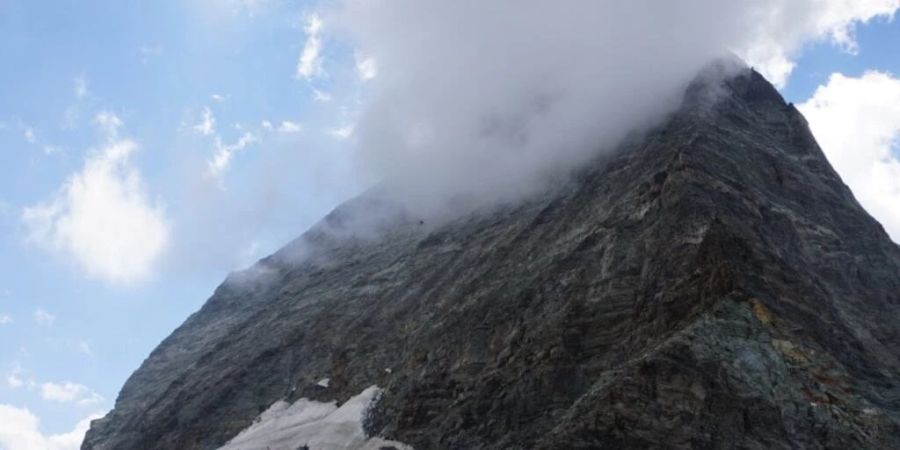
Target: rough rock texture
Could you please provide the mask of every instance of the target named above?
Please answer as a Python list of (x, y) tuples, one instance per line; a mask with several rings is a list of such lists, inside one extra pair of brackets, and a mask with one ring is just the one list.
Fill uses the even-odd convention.
[[(91, 424), (83, 449), (213, 449), (227, 442), (276, 400), (305, 397), (343, 402), (373, 383), (386, 389), (368, 432), (423, 449), (597, 448), (748, 449), (900, 449), (900, 249), (861, 207), (827, 162), (801, 115), (758, 74), (749, 71), (726, 80), (717, 90), (700, 82), (689, 87), (683, 107), (664, 124), (540, 198), (433, 226), (412, 219), (384, 223), (378, 237), (359, 238), (340, 233), (355, 212), (378, 204), (366, 196), (337, 209), (316, 228), (249, 271), (229, 277), (201, 310), (164, 341), (126, 383), (111, 414)], [(331, 379), (328, 388), (315, 385), (323, 377)]]

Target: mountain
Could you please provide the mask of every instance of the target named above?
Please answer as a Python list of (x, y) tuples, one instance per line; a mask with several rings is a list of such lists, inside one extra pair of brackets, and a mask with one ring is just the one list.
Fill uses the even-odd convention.
[[(800, 113), (757, 73), (748, 69), (721, 78), (716, 65), (688, 87), (681, 108), (662, 123), (538, 197), (436, 224), (392, 215), (390, 204), (372, 192), (341, 206), (303, 236), (249, 270), (231, 275), (205, 304), (155, 350), (125, 384), (110, 414), (92, 423), (82, 449), (201, 449), (234, 448), (586, 449), (590, 448), (753, 449), (900, 449), (900, 251), (877, 222), (864, 211), (824, 157)], [(360, 216), (369, 218), (370, 235), (355, 233)]]

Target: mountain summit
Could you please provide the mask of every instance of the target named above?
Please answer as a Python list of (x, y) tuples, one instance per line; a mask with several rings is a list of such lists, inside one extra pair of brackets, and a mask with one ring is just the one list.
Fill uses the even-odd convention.
[(300, 448), (531, 449), (621, 448), (722, 449), (900, 449), (900, 249), (860, 206), (827, 161), (799, 112), (756, 72), (746, 69), (722, 78), (715, 67), (688, 87), (682, 107), (664, 122), (540, 197), (432, 225), (413, 218), (387, 218), (370, 223), (371, 236), (355, 233), (354, 218), (387, 208), (377, 197), (365, 195), (342, 206), (292, 244), (244, 272), (230, 276), (199, 311), (160, 344), (127, 382), (108, 416), (93, 422), (82, 449), (296, 449)]

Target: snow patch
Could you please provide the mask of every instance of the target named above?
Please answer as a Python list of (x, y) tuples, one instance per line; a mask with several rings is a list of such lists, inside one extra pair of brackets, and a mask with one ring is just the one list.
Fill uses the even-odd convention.
[(318, 381), (316, 385), (323, 388), (328, 388), (330, 383), (330, 378), (327, 378), (327, 377)]
[(245, 429), (219, 450), (241, 450), (294, 449), (306, 446), (309, 450), (375, 450), (385, 447), (393, 447), (399, 450), (413, 450), (409, 445), (377, 438), (367, 438), (363, 426), (363, 421), (372, 406), (376, 404), (382, 394), (382, 390), (374, 384), (338, 407), (336, 401), (325, 403), (302, 398), (291, 404), (281, 400), (277, 401), (258, 417), (251, 426)]

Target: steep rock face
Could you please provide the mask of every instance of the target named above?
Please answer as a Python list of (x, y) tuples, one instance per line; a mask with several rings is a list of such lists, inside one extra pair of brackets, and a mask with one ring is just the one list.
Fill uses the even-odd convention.
[[(295, 242), (248, 271), (231, 276), (199, 311), (160, 345), (125, 384), (112, 412), (92, 424), (83, 449), (214, 449), (226, 443), (276, 401), (302, 398), (343, 402), (374, 384), (385, 392), (367, 424), (368, 432), (422, 449), (593, 448), (721, 448), (764, 449), (823, 448), (900, 448), (900, 250), (861, 208), (820, 151), (800, 114), (755, 72), (747, 71), (713, 87), (699, 82), (689, 87), (683, 107), (661, 126), (537, 199), (433, 226), (413, 218), (384, 220), (376, 237), (354, 237), (342, 232), (358, 211), (388, 209), (369, 195), (344, 205)], [(327, 389), (316, 384), (324, 376), (330, 379)]]

